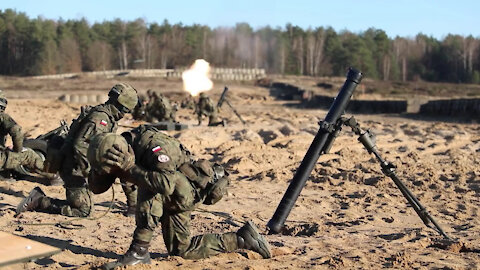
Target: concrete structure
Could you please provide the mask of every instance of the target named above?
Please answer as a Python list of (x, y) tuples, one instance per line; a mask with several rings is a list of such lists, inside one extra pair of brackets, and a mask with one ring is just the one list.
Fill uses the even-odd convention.
[[(170, 78), (181, 79), (183, 71), (185, 71), (185, 68), (180, 68), (178, 69), (141, 69), (119, 70), (100, 71), (76, 73), (59, 74), (51, 75), (33, 76), (32, 79), (63, 79), (79, 77), (105, 77), (109, 78), (122, 76), (129, 77), (151, 77)], [(264, 69), (255, 69), (233, 68), (212, 68), (210, 73), (212, 80), (233, 81), (252, 81), (267, 77)]]

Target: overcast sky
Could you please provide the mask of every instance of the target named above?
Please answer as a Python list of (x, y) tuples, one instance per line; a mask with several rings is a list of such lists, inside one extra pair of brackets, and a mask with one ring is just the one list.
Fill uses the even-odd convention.
[(0, 0), (0, 9), (12, 8), (19, 12), (25, 12), (31, 19), (40, 16), (50, 19), (79, 19), (84, 17), (91, 23), (118, 18), (129, 21), (139, 18), (143, 18), (149, 23), (156, 22), (161, 23), (166, 19), (171, 23), (181, 23), (185, 25), (200, 24), (207, 25), (211, 27), (224, 26), (232, 26), (240, 22), (246, 22), (256, 29), (263, 26), (283, 27), (288, 23), (299, 26), (305, 29), (309, 27), (332, 26), (336, 31), (347, 30), (357, 33), (366, 30), (371, 27), (384, 30), (392, 38), (396, 36), (413, 37), (417, 34), (421, 33), (441, 39), (450, 33), (468, 36), (480, 37), (480, 0), (365, 0), (361, 1), (345, 0), (296, 0), (292, 1), (282, 0), (272, 1), (250, 0), (167, 0), (137, 0), (133, 1), (93, 0), (70, 1), (66, 0)]

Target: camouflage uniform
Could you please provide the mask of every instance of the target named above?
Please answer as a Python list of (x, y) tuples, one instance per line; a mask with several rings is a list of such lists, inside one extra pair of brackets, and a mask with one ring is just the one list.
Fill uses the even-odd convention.
[[(134, 233), (134, 242), (150, 243), (155, 229), (161, 223), (164, 240), (169, 254), (192, 259), (204, 258), (216, 254), (237, 249), (237, 241), (235, 233), (201, 235), (192, 238), (190, 232), (190, 216), (196, 205), (202, 202), (202, 197), (197, 194), (201, 194), (179, 169), (180, 166), (191, 161), (188, 151), (175, 139), (162, 133), (153, 127), (143, 127), (138, 128), (139, 132), (132, 144), (135, 155), (136, 165), (130, 171), (128, 180), (139, 186), (136, 216), (137, 227)], [(96, 181), (91, 181), (92, 185)]]
[[(59, 173), (65, 184), (66, 194), (66, 201), (50, 198), (43, 195), (37, 204), (33, 205), (28, 205), (28, 196), (26, 201), (22, 202), (25, 206), (19, 205), (18, 211), (37, 210), (55, 214), (60, 214), (68, 216), (86, 217), (92, 213), (93, 209), (92, 195), (87, 186), (87, 178), (91, 168), (86, 156), (90, 140), (94, 135), (109, 132), (116, 132), (117, 128), (117, 121), (121, 119), (128, 110), (131, 111), (137, 103), (138, 99), (136, 95), (136, 90), (126, 84), (117, 84), (112, 89), (110, 93), (114, 90), (124, 91), (128, 88), (130, 92), (135, 91), (135, 97), (130, 96), (126, 98), (135, 99), (129, 103), (136, 104), (127, 108), (122, 108), (123, 105), (118, 103), (117, 97), (111, 98), (104, 104), (98, 105), (90, 109), (85, 115), (81, 115), (71, 124), (69, 132), (61, 149), (64, 159)], [(135, 189), (132, 185), (128, 185), (125, 189), (127, 196), (127, 204), (136, 204), (136, 193)]]
[(146, 96), (144, 95), (139, 95), (139, 99), (138, 106), (137, 105), (132, 113), (133, 118), (137, 120), (146, 120), (147, 118), (146, 111), (146, 107), (148, 103), (148, 100)]
[[(39, 156), (32, 150), (23, 150), (23, 141), (24, 137), (20, 126), (6, 113), (4, 111), (7, 105), (7, 99), (0, 92), (0, 170), (5, 170), (14, 169), (22, 165), (26, 166), (33, 169), (43, 169), (43, 162), (40, 156)], [(5, 146), (7, 135), (10, 135), (12, 140), (13, 146), (12, 150), (10, 150)]]
[(148, 89), (147, 92), (146, 103), (150, 103), (153, 102), (155, 90), (154, 92), (152, 89)]
[(195, 110), (196, 106), (195, 102), (192, 96), (191, 95), (187, 95), (181, 102), (181, 108), (191, 109)]
[[(129, 252), (135, 252), (137, 248), (143, 249), (142, 257), (148, 255), (149, 263), (148, 247), (152, 239), (155, 229), (161, 224), (164, 241), (169, 254), (189, 259), (199, 259), (225, 252), (230, 252), (243, 247), (238, 243), (238, 234), (233, 232), (218, 234), (207, 234), (192, 237), (190, 230), (191, 212), (201, 203), (213, 204), (222, 196), (211, 201), (209, 195), (212, 189), (205, 188), (210, 184), (214, 182), (216, 178), (212, 165), (208, 161), (196, 162), (191, 159), (189, 153), (178, 140), (162, 133), (153, 127), (142, 126), (129, 132), (131, 139), (126, 139), (132, 147), (135, 158), (135, 164), (129, 169), (120, 173), (120, 177), (125, 178), (139, 186), (136, 216), (136, 227)], [(91, 180), (92, 190), (105, 190), (104, 179), (102, 175), (91, 174)], [(111, 263), (109, 268), (134, 263), (129, 259), (140, 257), (130, 257), (126, 256), (127, 260)], [(224, 183), (228, 183), (228, 177), (220, 177)], [(202, 163), (201, 167), (192, 167), (193, 165)], [(135, 262), (146, 263), (146, 259)], [(189, 169), (183, 169), (187, 166), (192, 173), (186, 173)], [(100, 188), (93, 186), (97, 184), (104, 187)]]
[(196, 108), (197, 117), (198, 121), (198, 125), (201, 125), (202, 120), (203, 116), (207, 116), (209, 118), (209, 122), (208, 125), (210, 126), (214, 126), (218, 125), (222, 123), (219, 119), (217, 114), (217, 110), (216, 106), (212, 101), (206, 94), (202, 93), (201, 92)]
[(152, 94), (153, 98), (149, 102), (146, 109), (147, 113), (147, 121), (152, 122), (159, 122), (168, 121), (175, 122), (175, 117), (176, 111), (168, 98), (161, 94), (154, 93)]

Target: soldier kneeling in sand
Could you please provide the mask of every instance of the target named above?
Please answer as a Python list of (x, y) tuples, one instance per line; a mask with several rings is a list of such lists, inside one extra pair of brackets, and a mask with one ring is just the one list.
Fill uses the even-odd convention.
[(221, 125), (225, 126), (226, 122), (218, 117), (218, 109), (209, 96), (202, 92), (201, 94), (200, 92), (199, 100), (196, 106), (196, 112), (198, 121), (198, 125), (201, 125), (203, 116), (207, 116), (209, 120), (208, 125), (209, 126), (216, 126)]
[(166, 96), (160, 93), (153, 91), (151, 99), (146, 107), (146, 111), (147, 121), (152, 123), (161, 122), (175, 122), (176, 113), (177, 109), (170, 101)]
[(117, 177), (138, 185), (138, 193), (136, 215), (136, 228), (133, 235), (133, 240), (127, 252), (117, 261), (103, 265), (104, 269), (113, 269), (120, 266), (150, 263), (149, 246), (156, 228), (161, 224), (164, 241), (169, 254), (189, 259), (199, 259), (225, 252), (231, 252), (238, 249), (248, 249), (259, 253), (265, 258), (271, 257), (268, 243), (258, 232), (253, 222), (248, 222), (236, 232), (231, 232), (220, 234), (208, 234), (191, 237), (190, 229), (191, 213), (199, 204), (215, 204), (226, 192), (229, 180), (222, 166), (203, 160), (193, 160), (190, 154), (178, 140), (162, 133), (154, 127), (142, 126), (118, 135), (112, 133), (97, 135), (90, 145), (87, 156), (92, 167), (89, 179), (89, 189), (96, 194), (102, 193), (109, 189)]
[[(118, 126), (117, 122), (123, 118), (125, 114), (133, 111), (138, 102), (137, 90), (130, 85), (125, 83), (118, 83), (113, 86), (108, 93), (109, 99), (104, 103), (96, 106), (83, 109), (79, 116), (70, 125), (69, 132), (63, 143), (59, 152), (60, 158), (59, 163), (55, 166), (61, 177), (65, 183), (66, 200), (61, 200), (48, 197), (39, 187), (34, 188), (30, 193), (17, 207), (17, 214), (27, 211), (40, 211), (55, 214), (59, 214), (67, 216), (85, 217), (90, 216), (94, 209), (93, 206), (92, 194), (87, 187), (87, 180), (91, 166), (86, 157), (91, 138), (98, 134), (116, 132)], [(136, 202), (136, 191), (134, 186), (125, 184), (123, 187), (127, 198), (127, 203), (129, 207), (126, 214), (133, 214)]]
[[(23, 142), (24, 136), (19, 125), (14, 121), (12, 117), (8, 115), (5, 111), (8, 102), (6, 98), (0, 90), (0, 171), (9, 170), (14, 169), (22, 165), (31, 169), (39, 171), (43, 169), (43, 160), (37, 153), (30, 149), (23, 148)], [(7, 134), (11, 136), (13, 145), (12, 150), (8, 149), (5, 144)]]

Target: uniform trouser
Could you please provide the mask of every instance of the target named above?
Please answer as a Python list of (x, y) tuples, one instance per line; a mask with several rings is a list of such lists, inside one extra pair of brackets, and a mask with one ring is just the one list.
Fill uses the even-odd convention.
[(122, 186), (122, 188), (126, 196), (127, 200), (127, 206), (131, 207), (135, 207), (137, 203), (137, 187), (133, 184), (124, 180), (120, 179)]
[(90, 215), (93, 210), (92, 193), (86, 188), (66, 188), (66, 200), (55, 199), (47, 197), (42, 198), (40, 205), (40, 211), (49, 213), (54, 214), (59, 214), (72, 217), (86, 217)]
[(215, 125), (219, 125), (217, 124), (221, 121), (218, 118), (217, 114), (215, 112), (209, 115), (209, 121), (208, 125), (210, 126)]
[(42, 199), (39, 210), (50, 213), (76, 217), (86, 217), (92, 214), (93, 210), (92, 192), (87, 189), (87, 180), (82, 173), (75, 169), (75, 162), (73, 158), (67, 156), (62, 165), (62, 168), (59, 173), (65, 184), (66, 194), (66, 200), (53, 199), (46, 197)]
[(234, 251), (238, 248), (237, 237), (235, 233), (213, 234), (208, 234), (191, 237), (190, 233), (191, 211), (170, 211), (164, 208), (165, 201), (163, 196), (153, 194), (146, 190), (139, 188), (136, 216), (136, 222), (137, 226), (134, 235), (134, 242), (149, 243), (152, 239), (154, 231), (159, 224), (161, 224), (165, 244), (169, 254), (182, 257), (188, 259), (197, 259), (204, 258), (221, 253)]
[(207, 113), (203, 112), (197, 115), (198, 123), (200, 125), (202, 121), (203, 115), (208, 116), (209, 120), (209, 121), (208, 125), (211, 126), (217, 125), (220, 121), (216, 112)]
[(39, 156), (32, 151), (16, 152), (5, 150), (0, 152), (0, 168), (7, 170), (10, 169), (14, 169), (22, 165), (30, 167), (38, 167), (42, 162)]

